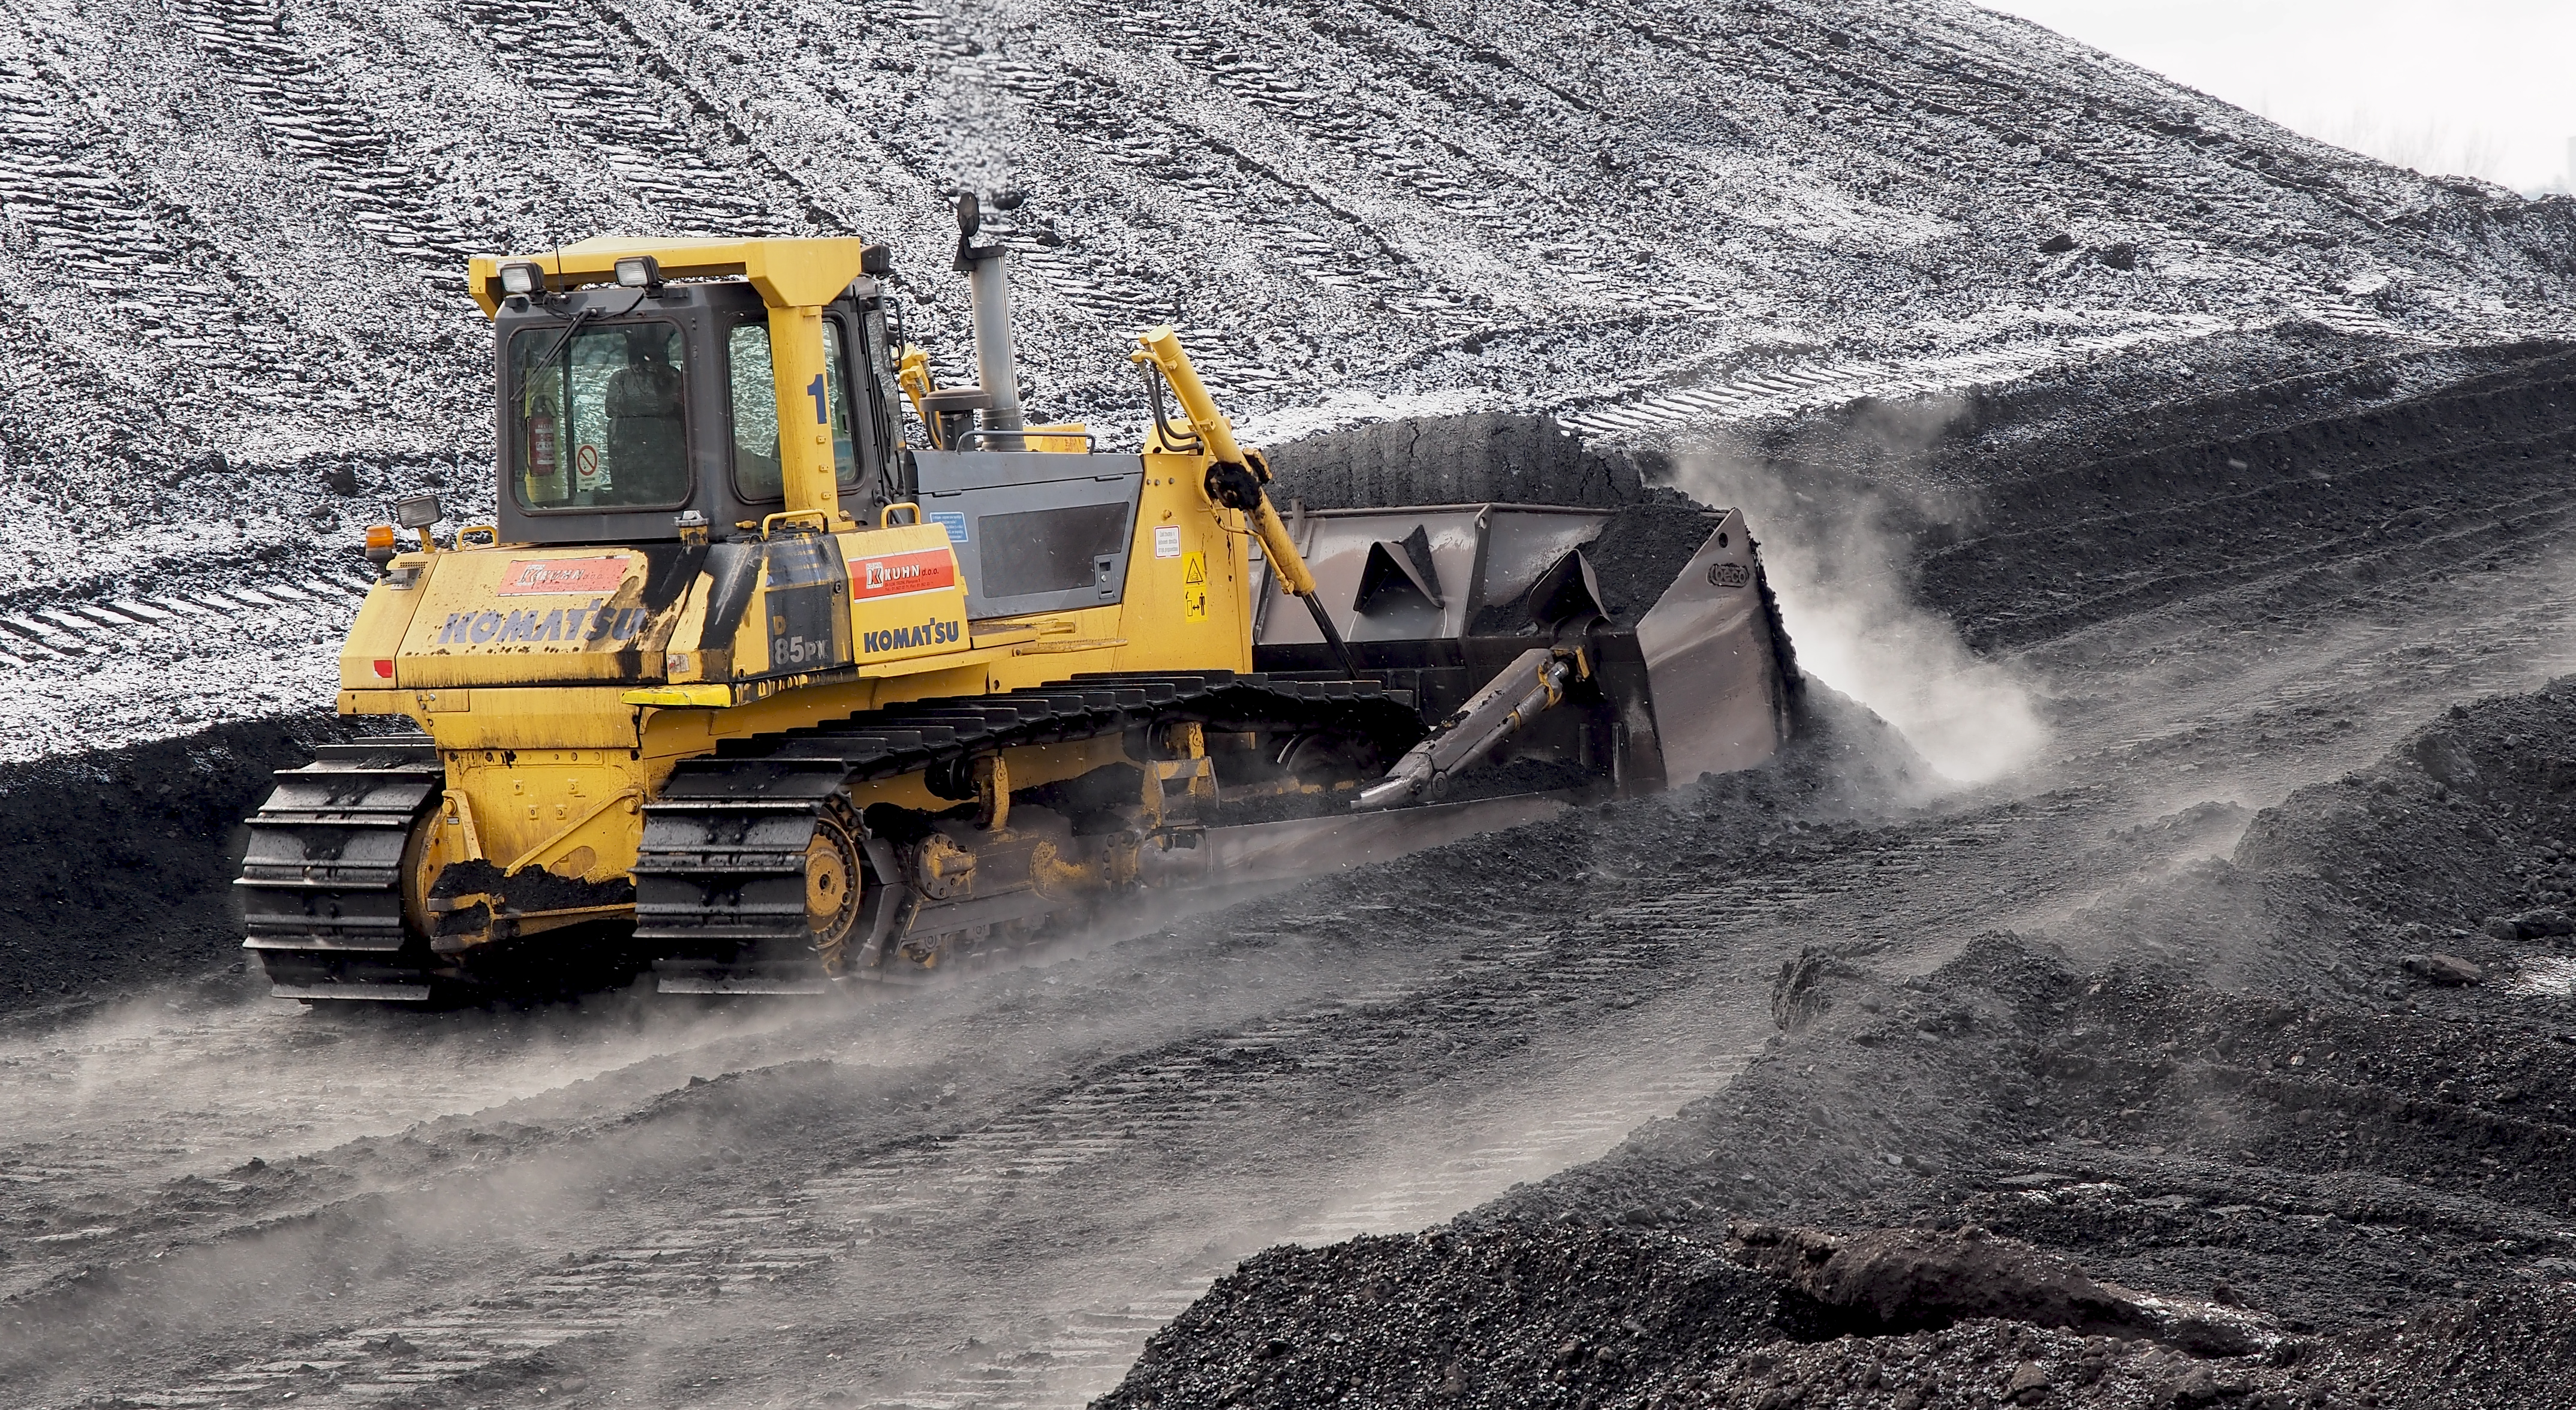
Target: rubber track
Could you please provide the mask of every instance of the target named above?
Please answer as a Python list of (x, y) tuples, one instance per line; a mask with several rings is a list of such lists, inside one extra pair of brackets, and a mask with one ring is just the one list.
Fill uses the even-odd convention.
[(804, 855), (825, 804), (850, 785), (908, 775), (998, 749), (1096, 738), (1163, 723), (1360, 727), (1418, 735), (1423, 725), (1408, 693), (1367, 681), (1301, 679), (1217, 672), (1182, 675), (1089, 675), (1056, 685), (998, 694), (922, 701), (859, 714), (842, 721), (723, 745), (716, 754), (684, 762), (644, 812), (644, 834), (637, 865), (637, 938), (667, 951), (726, 952), (764, 942), (798, 943), (805, 935)]
[(400, 862), (413, 825), (443, 790), (444, 772), (435, 748), (425, 737), (411, 736), (321, 747), (313, 764), (277, 773), (277, 787), (250, 821), (250, 836), (240, 876), (249, 942), (274, 981), (289, 986), (338, 982), (353, 961), (366, 973), (352, 982), (426, 984), (428, 956), (403, 921)]

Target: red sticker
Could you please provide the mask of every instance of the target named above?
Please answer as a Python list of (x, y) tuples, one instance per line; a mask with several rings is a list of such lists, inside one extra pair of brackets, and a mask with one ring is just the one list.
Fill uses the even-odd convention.
[(625, 556), (568, 559), (512, 560), (496, 593), (501, 596), (564, 594), (612, 594), (623, 580), (629, 561)]
[(952, 588), (956, 584), (954, 556), (947, 549), (930, 549), (851, 560), (849, 566), (854, 598), (863, 600)]

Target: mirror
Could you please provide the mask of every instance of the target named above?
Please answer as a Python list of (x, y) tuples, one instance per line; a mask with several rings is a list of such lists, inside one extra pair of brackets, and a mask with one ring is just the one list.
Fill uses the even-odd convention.
[(980, 206), (977, 198), (972, 192), (961, 192), (956, 199), (955, 209), (957, 222), (961, 235), (970, 239), (978, 233), (980, 225)]
[(425, 528), (439, 521), (443, 516), (443, 509), (438, 496), (432, 492), (398, 499), (392, 507), (395, 520), (402, 528), (415, 530)]

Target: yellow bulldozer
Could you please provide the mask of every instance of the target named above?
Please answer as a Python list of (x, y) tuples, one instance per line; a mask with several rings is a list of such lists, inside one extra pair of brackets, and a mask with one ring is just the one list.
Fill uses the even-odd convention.
[(539, 255), (474, 258), (469, 289), (494, 326), (498, 512), (447, 534), (434, 496), (405, 498), (366, 540), (380, 574), (340, 652), (340, 713), (409, 720), (413, 729), (323, 748), (311, 766), (285, 772), (253, 820), (240, 879), (248, 942), (281, 997), (423, 1004), (571, 986), (648, 967), (664, 992), (809, 994), (856, 982), (917, 979), (1153, 887), (1221, 882), (1243, 836), (1502, 793), (1637, 792), (1766, 760), (1789, 734), (1796, 675), (1741, 515), (1711, 511), (1650, 603), (1607, 605), (1586, 551), (1613, 516), (1599, 509), (1487, 504), (1279, 513), (1264, 456), (1239, 442), (1169, 327), (1136, 338), (1146, 429), (1142, 453), (1104, 451), (1084, 425), (1030, 425), (1020, 406), (1004, 249), (978, 242), (973, 199), (961, 200), (957, 264), (971, 288), (978, 386), (937, 386), (925, 354), (906, 345), (886, 247), (853, 239), (591, 240)]

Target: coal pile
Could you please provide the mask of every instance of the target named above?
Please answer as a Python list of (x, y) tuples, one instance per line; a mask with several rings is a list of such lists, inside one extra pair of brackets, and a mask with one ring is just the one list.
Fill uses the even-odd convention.
[(223, 968), (238, 961), (241, 930), (232, 885), (243, 843), (242, 821), (270, 791), (273, 771), (309, 763), (313, 745), (343, 737), (345, 726), (328, 716), (220, 725), (180, 738), (0, 768), (0, 874), (8, 875), (15, 900), (0, 911), (0, 1010), (53, 1004)]
[(1662, 456), (1596, 448), (1551, 416), (1540, 414), (1479, 413), (1372, 423), (1291, 441), (1268, 451), (1278, 500), (1320, 509), (1487, 502), (1618, 508), (1640, 499), (1645, 483), (1669, 469)]
[[(1732, 1310), (1699, 1345), (1615, 1349), (1631, 1311), (1584, 1278), (1490, 1302), (1439, 1267), (1403, 1290), (1422, 1310), (1397, 1318), (1348, 1300), (1376, 1252), (1278, 1250), (1249, 1266), (1285, 1296), (1221, 1288), (1156, 1341), (1109, 1404), (1266, 1404), (1258, 1347), (1307, 1347), (1302, 1392), (1348, 1377), (1375, 1404), (1441, 1406), (1446, 1377), (1338, 1371), (1332, 1349), (1369, 1335), (1369, 1365), (1445, 1365), (1459, 1347), (1613, 1346), (1592, 1381), (1515, 1361), (1525, 1404), (1785, 1406), (2475, 1406), (2576, 1404), (2562, 1373), (2576, 1358), (2576, 1054), (2576, 924), (2576, 806), (2565, 789), (2576, 747), (2576, 679), (2456, 709), (2369, 768), (2298, 793), (2253, 818), (2232, 854), (2141, 885), (2043, 934), (1990, 933), (1929, 975), (1883, 969), (1881, 941), (1812, 948), (1783, 965), (1772, 992), (1780, 1036), (1729, 1089), (1641, 1130), (1609, 1157), (1513, 1192), (1441, 1233), (1501, 1267), (1515, 1238), (1552, 1251), (1537, 1266), (1585, 1267), (1650, 1246), (1663, 1267), (1733, 1264)], [(1390, 1322), (1425, 1330), (1392, 1350)]]
[(2260, 595), (2265, 611), (2293, 621), (2373, 599), (2417, 597), (2449, 577), (2531, 559), (2567, 530), (2576, 457), (2576, 347), (2543, 339), (2474, 349), (2353, 354), (2340, 343), (2204, 347), (2191, 360), (2099, 361), (1954, 399), (1870, 403), (1719, 428), (1649, 468), (1647, 482), (1674, 484), (1706, 503), (1738, 503), (1764, 538), (1798, 525), (1835, 555), (1852, 527), (1903, 545), (1898, 566), (1923, 604), (1940, 612), (1980, 652), (2026, 647), (2147, 610)]
[(1463, 1224), (1419, 1235), (1361, 1239), (1319, 1250), (1275, 1249), (1246, 1263), (1148, 1346), (1136, 1376), (1097, 1404), (1116, 1410), (1159, 1405), (1313, 1406), (1354, 1399), (1357, 1403), (1505, 1407), (1633, 1397), (1646, 1388), (1706, 1372), (1713, 1359), (1764, 1339), (1774, 1317), (1772, 1280), (1742, 1269), (1705, 1245), (1659, 1233), (1503, 1223)]
[[(2576, 206), (2400, 170), (2308, 140), (2023, 23), (1941, 0), (1561, 11), (1510, 4), (1444, 20), (1306, 4), (1228, 11), (929, 12), (854, 32), (829, 5), (759, 9), (776, 42), (744, 49), (728, 38), (756, 13), (738, 0), (683, 0), (643, 21), (481, 0), (465, 11), (411, 2), (351, 11), (256, 9), (140, 25), (72, 10), (39, 16), (0, 81), (12, 169), (48, 173), (14, 202), (8, 356), (30, 375), (8, 437), (47, 505), (144, 523), (175, 508), (210, 511), (255, 484), (290, 521), (488, 449), (488, 419), (476, 416), (477, 321), (461, 296), (463, 257), (609, 231), (860, 234), (895, 246), (909, 321), (952, 372), (965, 366), (944, 191), (985, 190), (992, 233), (1017, 252), (1037, 387), (1067, 415), (1142, 423), (1132, 384), (1107, 348), (1153, 321), (1185, 323), (1216, 384), (1262, 413), (1482, 391), (1482, 404), (1653, 419), (1659, 395), (1694, 422), (1790, 367), (1793, 390), (1921, 381), (1904, 363), (2025, 347), (2033, 365), (2256, 326), (2455, 342), (2514, 335), (2554, 319), (2576, 261)], [(368, 53), (366, 74), (315, 64), (314, 53)], [(179, 90), (136, 81), (136, 73), (185, 75)]]

